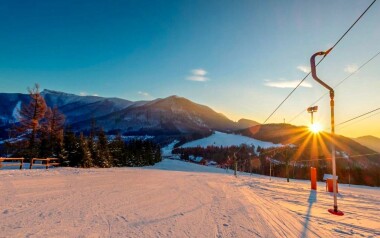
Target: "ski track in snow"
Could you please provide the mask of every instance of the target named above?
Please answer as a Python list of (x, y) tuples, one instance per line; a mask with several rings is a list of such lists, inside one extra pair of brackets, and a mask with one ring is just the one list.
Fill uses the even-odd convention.
[[(235, 178), (230, 171), (178, 161), (165, 160), (155, 166), (143, 168), (84, 169), (64, 168), (45, 170), (0, 170), (0, 237), (349, 237), (380, 237), (380, 189), (360, 186), (339, 185), (339, 193), (338, 200), (339, 208), (346, 213), (341, 217), (330, 215), (326, 210), (332, 207), (333, 196), (325, 191), (324, 183), (318, 183), (318, 192), (311, 192), (309, 181), (293, 180), (289, 183), (280, 178), (274, 178), (270, 181), (266, 176), (242, 174)], [(189, 172), (172, 171), (176, 169)]]

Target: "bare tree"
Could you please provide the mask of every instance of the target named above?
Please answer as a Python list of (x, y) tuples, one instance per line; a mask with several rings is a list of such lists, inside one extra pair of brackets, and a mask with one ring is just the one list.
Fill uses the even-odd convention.
[(41, 95), (39, 89), (39, 85), (35, 84), (33, 88), (28, 88), (28, 90), (31, 100), (28, 105), (22, 105), (19, 111), (19, 118), (20, 124), (17, 128), (19, 132), (23, 133), (27, 132), (29, 137), (29, 148), (34, 148), (36, 140), (37, 133), (40, 128), (40, 121), (44, 118), (47, 106), (45, 100)]
[(49, 108), (46, 110), (45, 117), (44, 121), (42, 125), (43, 133), (46, 138), (45, 138), (48, 143), (49, 154), (56, 156), (60, 147), (62, 147), (61, 144), (63, 141), (63, 132), (65, 120), (65, 116), (60, 112), (56, 106), (53, 109)]
[(60, 112), (56, 106), (52, 108), (54, 109), (49, 108), (46, 110), (45, 117), (46, 120), (44, 124), (44, 128), (47, 132), (50, 138), (57, 137), (60, 135), (62, 130), (63, 130), (65, 121), (65, 116)]

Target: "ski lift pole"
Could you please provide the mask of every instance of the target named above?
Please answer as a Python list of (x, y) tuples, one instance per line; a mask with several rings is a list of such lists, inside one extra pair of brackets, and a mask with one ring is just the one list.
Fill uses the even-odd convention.
[(330, 94), (330, 98), (331, 118), (331, 139), (332, 143), (331, 148), (332, 152), (332, 159), (333, 181), (333, 187), (334, 205), (333, 209), (329, 209), (328, 211), (333, 214), (336, 215), (344, 215), (344, 213), (343, 212), (338, 210), (336, 190), (337, 190), (336, 171), (335, 150), (335, 123), (334, 118), (334, 98), (335, 94), (333, 88), (328, 85), (320, 79), (318, 77), (316, 73), (316, 69), (315, 58), (317, 56), (321, 56), (326, 57), (328, 53), (333, 49), (331, 47), (330, 49), (324, 52), (323, 51), (313, 54), (311, 58), (310, 57), (311, 69), (311, 73), (313, 78), (320, 84), (324, 87), (329, 90)]
[(234, 176), (237, 177), (237, 162), (236, 151), (233, 156), (234, 156)]
[(272, 161), (270, 157), (269, 161), (270, 159), (270, 179), (271, 181), (272, 171)]

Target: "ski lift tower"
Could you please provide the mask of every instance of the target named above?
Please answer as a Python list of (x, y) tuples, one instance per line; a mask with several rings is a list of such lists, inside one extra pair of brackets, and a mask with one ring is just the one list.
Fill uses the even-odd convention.
[(311, 114), (311, 123), (313, 126), (313, 113), (316, 112), (317, 112), (318, 108), (318, 106), (315, 106), (307, 108), (307, 112)]
[(317, 56), (322, 56), (324, 57), (333, 49), (331, 48), (325, 52), (318, 52), (312, 55), (311, 59), (310, 60), (312, 77), (320, 84), (324, 87), (329, 90), (330, 96), (331, 118), (331, 150), (333, 175), (333, 186), (334, 204), (333, 209), (329, 209), (328, 211), (333, 214), (341, 216), (345, 214), (343, 212), (338, 210), (336, 190), (337, 190), (336, 171), (335, 150), (335, 132), (334, 111), (334, 92), (333, 88), (326, 84), (326, 83), (319, 79), (316, 73), (316, 69), (315, 58)]

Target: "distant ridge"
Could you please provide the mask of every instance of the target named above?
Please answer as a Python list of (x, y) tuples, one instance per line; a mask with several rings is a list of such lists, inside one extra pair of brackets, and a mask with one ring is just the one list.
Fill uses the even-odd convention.
[[(296, 126), (289, 124), (280, 123), (278, 124), (268, 124), (255, 126), (246, 129), (240, 130), (240, 134), (262, 141), (268, 141), (277, 144), (279, 143), (284, 144), (293, 144), (303, 147), (303, 156), (311, 158), (311, 148), (313, 143), (316, 143), (315, 147), (320, 149), (313, 156), (316, 158), (320, 156), (329, 157), (331, 156), (330, 152), (331, 138), (330, 134), (326, 132), (320, 133), (313, 142), (313, 134), (311, 134), (307, 126)], [(349, 155), (367, 155), (377, 153), (374, 150), (354, 140), (344, 136), (336, 135), (336, 147), (337, 153), (343, 152)], [(356, 157), (355, 161), (360, 161), (364, 165), (369, 166), (372, 164), (380, 165), (379, 155), (370, 156)]]
[(359, 143), (371, 149), (376, 151), (376, 152), (380, 153), (380, 138), (373, 136), (364, 136), (352, 139)]
[[(195, 133), (208, 134), (214, 130), (229, 132), (247, 127), (258, 123), (257, 122), (245, 119), (235, 122), (231, 120), (221, 113), (216, 112), (209, 107), (191, 101), (183, 97), (175, 95), (164, 98), (160, 98), (149, 101), (131, 101), (119, 98), (108, 98), (97, 96), (81, 96), (49, 89), (45, 89), (41, 93), (49, 107), (57, 106), (59, 110), (65, 114), (66, 118), (66, 124), (71, 126), (72, 130), (83, 131), (87, 130), (91, 127), (92, 121), (95, 121), (97, 126), (103, 128), (106, 132), (115, 133), (138, 134), (187, 134)], [(16, 119), (13, 115), (16, 107), (30, 102), (28, 94), (14, 93), (0, 93), (0, 126), (7, 127), (7, 125), (16, 121)]]
[(254, 126), (259, 125), (261, 124), (256, 121), (247, 119), (242, 118), (244, 119), (240, 119), (237, 123), (239, 124), (239, 127), (244, 128), (248, 128)]

